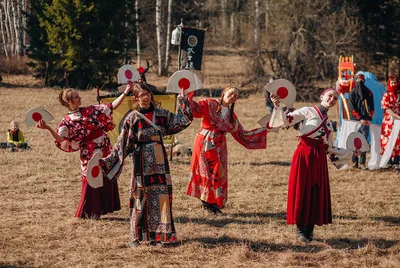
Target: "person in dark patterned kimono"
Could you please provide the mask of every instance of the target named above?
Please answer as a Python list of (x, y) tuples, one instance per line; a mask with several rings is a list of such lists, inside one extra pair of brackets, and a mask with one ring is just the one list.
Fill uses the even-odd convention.
[(43, 129), (47, 129), (55, 140), (55, 143), (58, 148), (66, 152), (71, 152), (80, 151), (81, 171), (82, 186), (81, 193), (81, 198), (74, 217), (87, 218), (98, 219), (101, 215), (110, 213), (120, 210), (120, 203), (118, 187), (117, 183), (104, 178), (104, 186), (96, 189), (89, 186), (86, 178), (87, 164), (95, 152), (101, 152), (103, 156), (107, 156), (110, 152), (112, 147), (109, 138), (105, 132), (112, 130), (115, 126), (113, 123), (112, 111), (120, 105), (125, 97), (131, 91), (132, 83), (130, 83), (122, 94), (111, 104), (102, 104), (80, 107), (81, 103), (81, 98), (75, 89), (69, 88), (62, 91), (59, 95), (59, 100), (62, 105), (68, 108), (70, 112), (64, 117), (56, 130), (53, 129), (42, 120), (38, 122), (37, 127)]
[(127, 116), (123, 124), (118, 140), (109, 156), (100, 160), (100, 165), (105, 176), (112, 180), (116, 180), (120, 175), (125, 158), (132, 153), (133, 161), (133, 168), (130, 191), (131, 195), (130, 204), (131, 211), (130, 220), (130, 247), (138, 247), (144, 240), (152, 245), (162, 246), (176, 243), (177, 239), (172, 212), (172, 183), (167, 153), (163, 143), (163, 136), (175, 134), (183, 130), (189, 126), (192, 120), (192, 115), (187, 103), (186, 97), (179, 99), (180, 101), (176, 115), (162, 108), (156, 108), (152, 92), (145, 83), (136, 83), (133, 89), (133, 105), (132, 110)]
[(355, 152), (348, 150), (335, 147), (333, 143), (333, 126), (327, 115), (329, 109), (337, 104), (338, 94), (335, 89), (329, 88), (324, 91), (321, 95), (321, 103), (313, 107), (304, 107), (287, 114), (285, 126), (292, 126), (300, 122), (299, 144), (293, 155), (288, 184), (287, 217), (287, 224), (297, 224), (297, 229), (296, 233), (297, 239), (301, 242), (309, 242), (313, 240), (314, 225), (322, 225), (332, 223), (331, 201), (327, 160), (328, 157), (339, 170), (345, 166), (352, 156), (360, 155), (359, 151)]

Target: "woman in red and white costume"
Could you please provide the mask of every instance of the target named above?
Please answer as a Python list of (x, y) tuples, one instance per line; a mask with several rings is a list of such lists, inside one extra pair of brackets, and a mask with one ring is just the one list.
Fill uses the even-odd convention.
[[(391, 76), (388, 80), (387, 91), (383, 96), (381, 102), (382, 109), (384, 110), (384, 117), (382, 122), (381, 133), (381, 154), (384, 153), (388, 142), (391, 135), (395, 119), (400, 120), (400, 94), (399, 81), (396, 76)], [(400, 146), (400, 135), (398, 135), (392, 154), (392, 158), (389, 162), (389, 166), (396, 165), (397, 170), (399, 170)]]
[(358, 155), (359, 152), (354, 153), (349, 150), (336, 148), (333, 144), (332, 134), (333, 130), (332, 122), (328, 118), (327, 114), (329, 109), (337, 104), (338, 94), (335, 89), (329, 88), (320, 95), (321, 103), (313, 107), (304, 107), (287, 114), (285, 125), (290, 126), (300, 122), (299, 144), (293, 155), (288, 184), (287, 219), (287, 224), (297, 224), (297, 229), (296, 234), (299, 241), (304, 242), (309, 242), (313, 240), (313, 235), (314, 225), (332, 224), (331, 202), (327, 159), (327, 155), (336, 167), (340, 169), (346, 165), (353, 155)]

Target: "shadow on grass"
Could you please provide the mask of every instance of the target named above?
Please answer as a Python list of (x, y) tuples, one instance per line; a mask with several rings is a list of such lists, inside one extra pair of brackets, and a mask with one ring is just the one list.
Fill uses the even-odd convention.
[(246, 245), (251, 251), (256, 252), (264, 253), (271, 252), (276, 252), (289, 251), (309, 253), (322, 251), (327, 248), (323, 245), (307, 244), (299, 245), (291, 244), (282, 244), (270, 243), (264, 242), (239, 239), (233, 238), (225, 235), (218, 237), (202, 237), (184, 240), (181, 242), (185, 243), (199, 242), (204, 246), (209, 248), (213, 248), (221, 246), (232, 245)]
[(360, 218), (355, 216), (339, 215), (334, 215), (332, 216), (333, 220), (333, 221), (338, 220), (344, 219), (345, 220), (359, 220)]
[(400, 218), (398, 217), (375, 217), (371, 219), (376, 220), (377, 220), (385, 222), (390, 223), (397, 225), (400, 225)]
[(290, 166), (291, 164), (291, 162), (275, 161), (270, 161), (268, 162), (249, 162), (251, 163), (245, 162), (234, 162), (229, 163), (230, 166), (241, 165), (259, 166), (277, 165), (280, 166)]
[[(232, 223), (237, 224), (246, 224), (259, 225), (266, 224), (266, 218), (272, 218), (279, 219), (285, 221), (286, 219), (286, 213), (232, 213), (234, 214), (229, 214), (222, 216), (214, 216), (212, 215), (208, 217), (194, 217), (196, 218), (188, 217), (174, 217), (174, 221), (178, 223), (185, 224), (185, 223), (206, 224), (215, 227), (224, 227), (227, 225)], [(240, 219), (238, 218), (246, 218), (244, 219)]]
[(25, 85), (21, 84), (13, 84), (4, 82), (0, 82), (0, 87), (11, 88), (23, 88), (27, 87), (32, 88), (42, 88), (42, 86), (38, 85), (33, 85), (27, 84), (29, 85), (23, 84)]
[(129, 222), (130, 220), (129, 218), (121, 217), (102, 217), (98, 220), (101, 221), (114, 221), (125, 222)]
[(384, 250), (388, 249), (394, 246), (398, 243), (400, 242), (400, 241), (396, 240), (376, 239), (357, 239), (339, 238), (335, 238), (333, 239), (327, 239), (326, 242), (328, 244), (333, 248), (336, 249), (359, 249), (364, 247), (368, 244), (373, 244), (376, 248)]

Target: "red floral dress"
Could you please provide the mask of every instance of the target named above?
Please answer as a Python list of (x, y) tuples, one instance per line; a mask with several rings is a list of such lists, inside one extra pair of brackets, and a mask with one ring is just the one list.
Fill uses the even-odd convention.
[(206, 99), (198, 102), (190, 99), (190, 107), (195, 118), (202, 118), (202, 123), (194, 142), (194, 149), (191, 164), (191, 171), (189, 184), (187, 190), (187, 195), (195, 197), (210, 204), (216, 204), (220, 209), (224, 206), (227, 200), (228, 194), (228, 167), (226, 134), (230, 133), (236, 141), (248, 149), (266, 149), (267, 128), (259, 128), (251, 130), (245, 130), (234, 113), (234, 122), (230, 122), (230, 110), (224, 115), (217, 111), (219, 104), (217, 100), (213, 99)]
[(120, 209), (120, 203), (117, 183), (104, 178), (104, 186), (96, 189), (90, 187), (87, 182), (86, 178), (87, 164), (95, 151), (102, 152), (104, 158), (111, 152), (111, 144), (109, 138), (105, 132), (112, 130), (114, 127), (112, 115), (112, 108), (111, 104), (100, 104), (81, 108), (76, 112), (67, 114), (62, 120), (56, 131), (60, 136), (65, 139), (61, 142), (55, 142), (57, 147), (66, 152), (71, 152), (80, 151), (81, 169), (82, 187), (81, 198), (75, 216), (81, 218), (97, 218), (104, 214), (111, 213)]
[[(387, 91), (383, 96), (381, 101), (382, 109), (385, 110), (384, 118), (383, 118), (381, 130), (381, 154), (383, 154), (387, 145), (393, 127), (394, 121), (391, 115), (388, 114), (386, 110), (389, 109), (393, 110), (393, 113), (400, 114), (400, 91)], [(398, 136), (396, 142), (395, 146), (393, 150), (392, 157), (400, 156), (400, 136)]]

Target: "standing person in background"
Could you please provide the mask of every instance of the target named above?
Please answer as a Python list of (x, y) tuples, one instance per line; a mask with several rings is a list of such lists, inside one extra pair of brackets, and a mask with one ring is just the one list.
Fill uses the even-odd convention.
[[(271, 99), (270, 93), (266, 90), (264, 90), (265, 98), (266, 102), (266, 106), (270, 114), (272, 114), (274, 107), (273, 101)], [(271, 76), (269, 80), (269, 83), (267, 85), (272, 82), (276, 79), (274, 76)]]
[[(374, 114), (374, 106), (373, 95), (371, 91), (364, 85), (365, 79), (364, 75), (360, 74), (356, 78), (356, 87), (349, 94), (349, 102), (350, 118), (351, 120), (360, 121), (361, 125), (359, 132), (363, 134), (367, 140), (368, 139), (369, 133), (369, 127)], [(352, 160), (354, 169), (355, 168), (367, 169), (366, 164), (366, 152), (363, 152), (360, 157), (360, 162), (357, 156), (354, 156)]]
[(198, 132), (195, 139), (191, 163), (191, 171), (189, 184), (187, 190), (187, 195), (195, 197), (201, 200), (204, 209), (207, 213), (216, 214), (222, 214), (221, 210), (227, 201), (228, 195), (228, 167), (226, 134), (230, 133), (236, 141), (248, 149), (265, 149), (266, 145), (267, 129), (263, 127), (248, 131), (243, 128), (234, 112), (235, 103), (239, 96), (239, 90), (234, 87), (227, 87), (222, 91), (221, 96), (218, 100), (212, 98), (196, 101), (189, 97), (189, 102), (194, 118), (202, 118), (201, 127)]
[(10, 152), (21, 151), (29, 148), (27, 144), (24, 140), (24, 136), (22, 132), (19, 128), (19, 123), (16, 121), (12, 121), (10, 124), (10, 128), (7, 132), (7, 148), (8, 146)]
[[(395, 119), (400, 120), (400, 96), (399, 81), (396, 76), (392, 76), (388, 78), (387, 91), (383, 96), (381, 102), (382, 108), (384, 111), (384, 117), (382, 122), (381, 135), (381, 154), (384, 153), (393, 128), (394, 122)], [(398, 135), (393, 151), (392, 156), (388, 164), (388, 167), (394, 166), (398, 172), (400, 169), (399, 163), (400, 157), (400, 135)]]
[(302, 121), (299, 136), (299, 143), (297, 148), (293, 155), (288, 182), (287, 219), (287, 224), (296, 224), (297, 228), (296, 233), (297, 239), (301, 242), (309, 242), (313, 240), (314, 232), (314, 226), (328, 224), (332, 223), (332, 216), (329, 177), (327, 161), (327, 155), (337, 168), (342, 168), (351, 157), (360, 154), (345, 149), (341, 149), (334, 147), (332, 138), (333, 130), (332, 122), (328, 118), (328, 110), (337, 104), (338, 94), (335, 89), (328, 88), (320, 95), (321, 103), (313, 107), (304, 107), (287, 114), (285, 126), (292, 126)]
[(152, 91), (145, 83), (136, 83), (133, 88), (133, 102), (132, 111), (127, 116), (122, 126), (121, 132), (111, 154), (105, 158), (100, 159), (100, 165), (106, 177), (114, 181), (118, 178), (121, 173), (124, 161), (129, 154), (133, 152), (133, 162), (130, 192), (131, 196), (130, 203), (131, 212), (130, 219), (130, 247), (138, 247), (142, 241), (149, 241), (151, 245), (161, 246), (176, 243), (177, 239), (172, 212), (172, 182), (167, 153), (163, 141), (164, 136), (178, 133), (188, 127), (192, 120), (192, 115), (188, 106), (186, 97), (181, 99), (176, 115), (162, 108), (156, 108)]
[(80, 218), (89, 218), (98, 219), (101, 215), (120, 210), (120, 203), (118, 187), (117, 183), (106, 179), (104, 181), (104, 186), (96, 189), (89, 186), (86, 178), (87, 164), (91, 158), (95, 151), (101, 151), (104, 157), (110, 153), (111, 147), (110, 139), (105, 132), (110, 131), (115, 127), (112, 116), (113, 110), (117, 109), (131, 89), (133, 83), (129, 83), (124, 92), (115, 100), (110, 104), (102, 104), (80, 107), (81, 103), (81, 98), (75, 89), (69, 88), (62, 91), (59, 95), (59, 101), (61, 105), (67, 107), (70, 112), (64, 117), (56, 130), (52, 129), (48, 124), (41, 119), (37, 125), (38, 128), (45, 129), (49, 131), (54, 139), (57, 147), (66, 152), (71, 152), (80, 151), (81, 171), (82, 188), (81, 193), (81, 198), (74, 217)]

